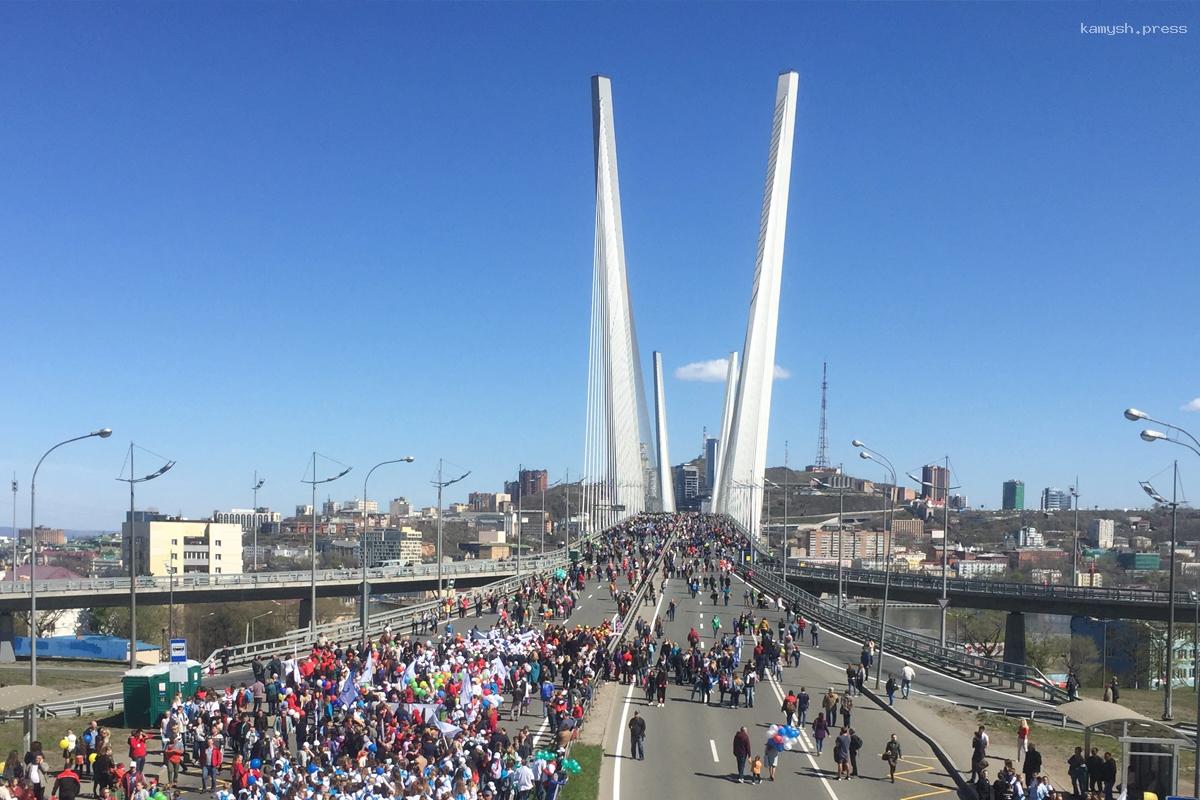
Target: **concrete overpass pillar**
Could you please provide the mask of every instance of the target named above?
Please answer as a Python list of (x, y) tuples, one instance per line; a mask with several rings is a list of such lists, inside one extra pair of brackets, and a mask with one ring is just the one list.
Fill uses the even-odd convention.
[(299, 601), (299, 615), (298, 628), (308, 628), (312, 622), (314, 609), (310, 598), (305, 597)]
[(1026, 665), (1025, 626), (1024, 616), (1022, 612), (1011, 612), (1007, 614), (1005, 628), (1005, 646), (1003, 659), (1005, 662), (1022, 665)]
[(0, 663), (11, 663), (15, 662), (15, 657), (13, 647), (13, 641), (15, 633), (13, 612), (0, 612)]

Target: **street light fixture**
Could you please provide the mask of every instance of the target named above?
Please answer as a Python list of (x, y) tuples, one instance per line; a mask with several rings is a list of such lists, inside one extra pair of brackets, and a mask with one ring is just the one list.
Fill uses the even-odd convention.
[(897, 489), (896, 471), (888, 458), (868, 447), (860, 440), (854, 439), (852, 444), (860, 449), (860, 457), (866, 460), (873, 460), (885, 467), (891, 475), (892, 487), (884, 506), (883, 521), (883, 534), (887, 543), (885, 561), (885, 588), (881, 616), (881, 625), (879, 643), (879, 652), (874, 687), (878, 688), (880, 684), (881, 673), (885, 652), (886, 618), (887, 614), (890, 590), (892, 549), (894, 537), (888, 534), (887, 519), (888, 507), (892, 500), (892, 493)]
[[(1200, 720), (1200, 593), (1192, 590), (1189, 594), (1195, 610), (1193, 638), (1193, 690), (1196, 695), (1197, 711), (1197, 720)], [(1193, 797), (1200, 797), (1200, 747), (1194, 747), (1194, 784)]]
[[(1172, 720), (1172, 674), (1174, 642), (1175, 590), (1176, 534), (1178, 480), (1178, 465), (1176, 460), (1173, 465), (1172, 522), (1170, 561), (1168, 616), (1168, 641), (1165, 653), (1167, 665), (1163, 720)], [(1146, 428), (1139, 435), (1145, 442), (1167, 441), (1184, 447), (1200, 457), (1200, 440), (1183, 428), (1162, 420), (1156, 419), (1136, 408), (1127, 408), (1124, 412), (1124, 417), (1131, 421), (1146, 421), (1160, 425), (1187, 438), (1190, 442), (1171, 437), (1160, 431)], [(1148, 493), (1153, 489), (1143, 482), (1143, 487)], [(1165, 499), (1157, 501), (1165, 504)]]
[(273, 614), (275, 610), (270, 610), (253, 617), (248, 621), (246, 625), (245, 643), (248, 647), (253, 631), (253, 624), (256, 620)]
[[(347, 466), (313, 450), (312, 457), (312, 480), (301, 479), (302, 483), (310, 484), (312, 491), (312, 519), (311, 542), (310, 614), (309, 625), (310, 632), (315, 630), (317, 610), (317, 586), (316, 577), (317, 555), (317, 536), (316, 485), (330, 483), (343, 477), (352, 470), (352, 466)], [(317, 455), (345, 467), (339, 474), (323, 479), (317, 480)]]
[[(52, 447), (43, 454), (37, 463), (33, 472), (30, 485), (31, 499), (31, 514), (30, 537), (31, 552), (30, 575), (30, 612), (29, 631), (31, 644), (30, 665), (30, 684), (37, 686), (37, 653), (36, 640), (37, 624), (36, 589), (36, 477), (42, 463), (51, 452), (66, 444), (94, 437), (108, 438), (113, 434), (110, 428), (103, 428), (87, 434), (62, 441)], [(31, 725), (31, 741), (37, 738), (36, 733), (37, 717), (33, 715)]]
[(363, 529), (360, 535), (360, 562), (361, 584), (360, 617), (360, 623), (363, 640), (367, 638), (368, 616), (368, 592), (366, 546), (367, 518), (367, 485), (372, 473), (381, 466), (398, 463), (411, 463), (415, 460), (413, 456), (406, 456), (401, 458), (378, 463), (369, 470), (364, 478), (362, 507)]
[(265, 479), (260, 479), (255, 471), (252, 489), (253, 495), (253, 504), (251, 517), (253, 528), (253, 546), (254, 552), (252, 564), (252, 571), (257, 571), (258, 567), (258, 555), (257, 538), (259, 529), (257, 495), (258, 491), (262, 488), (265, 483)]
[(174, 639), (174, 605), (173, 598), (174, 578), (176, 571), (176, 567), (169, 561), (163, 563), (168, 573), (169, 579), (169, 622), (168, 624), (169, 638)]
[[(942, 647), (946, 646), (948, 596), (948, 547), (950, 510), (949, 499), (949, 492), (954, 489), (962, 488), (962, 485), (939, 487), (932, 482), (923, 480), (912, 473), (907, 473), (908, 477), (922, 486), (929, 486), (932, 496), (941, 487), (945, 493), (943, 498), (944, 514), (944, 525), (942, 551), (942, 589), (939, 604), (941, 608), (939, 638)], [(949, 459), (947, 455), (945, 468), (947, 484), (949, 483)]]
[[(837, 598), (839, 612), (844, 608), (843, 583), (843, 565), (844, 551), (843, 547), (844, 525), (844, 506), (845, 486), (838, 487), (839, 497), (838, 531), (837, 546), (838, 555)], [(833, 490), (833, 486), (827, 482), (819, 479), (814, 479), (815, 483), (822, 488)]]
[(443, 480), (443, 459), (439, 458), (437, 480), (432, 482), (437, 489), (437, 535), (436, 546), (437, 568), (437, 596), (440, 604), (442, 597), (443, 588), (442, 569), (442, 547), (443, 543), (442, 532), (442, 521), (443, 517), (442, 500), (443, 489), (463, 480), (471, 474), (470, 469), (452, 480)]
[(150, 481), (162, 476), (176, 464), (175, 460), (168, 460), (157, 470), (140, 478), (134, 478), (134, 454), (135, 444), (130, 442), (128, 456), (130, 478), (119, 477), (115, 480), (128, 483), (130, 492), (129, 537), (130, 617), (129, 661), (130, 669), (137, 669), (136, 653), (137, 641), (136, 601), (137, 566), (137, 554), (135, 530), (135, 488), (136, 484)]
[(1149, 481), (1140, 481), (1139, 485), (1152, 500), (1171, 509), (1171, 528), (1169, 566), (1170, 571), (1168, 585), (1169, 600), (1167, 641), (1164, 649), (1165, 667), (1165, 683), (1163, 720), (1172, 720), (1174, 646), (1175, 576), (1177, 536), (1178, 486), (1178, 461), (1173, 461), (1173, 486), (1172, 499), (1169, 501), (1154, 488)]

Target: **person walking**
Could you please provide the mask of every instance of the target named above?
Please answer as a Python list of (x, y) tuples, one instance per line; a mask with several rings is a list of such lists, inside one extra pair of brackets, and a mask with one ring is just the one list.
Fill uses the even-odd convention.
[(901, 697), (904, 699), (909, 699), (909, 695), (913, 681), (915, 677), (915, 671), (910, 664), (904, 663), (901, 672)]
[(771, 741), (768, 741), (765, 747), (764, 760), (768, 769), (768, 780), (774, 782), (775, 776), (779, 754), (779, 749), (775, 747)]
[[(797, 698), (796, 694), (793, 690), (785, 697), (781, 707), (781, 711), (785, 716), (785, 726), (791, 726), (797, 710)], [(804, 724), (803, 719), (800, 724)]]
[(1016, 760), (1023, 764), (1027, 750), (1030, 727), (1028, 721), (1022, 717), (1019, 723), (1017, 731), (1017, 743)]
[(984, 726), (980, 725), (972, 738), (972, 744), (971, 767), (970, 782), (974, 782), (979, 772), (979, 765), (987, 758), (987, 748), (989, 739)]
[(811, 645), (815, 648), (819, 648), (819, 623), (815, 620), (813, 620), (810, 626)]
[(858, 762), (858, 754), (864, 744), (862, 739), (853, 728), (849, 728), (850, 740), (850, 755), (851, 777), (859, 777)]
[(1032, 742), (1027, 744), (1027, 750), (1022, 763), (1022, 771), (1024, 775), (1026, 786), (1031, 784), (1034, 776), (1041, 774), (1042, 768), (1042, 757)]
[(798, 720), (797, 725), (801, 727), (807, 725), (807, 715), (810, 703), (810, 697), (806, 690), (802, 685), (800, 692), (796, 697), (797, 701), (797, 710)]
[(201, 792), (208, 791), (209, 784), (214, 792), (217, 788), (217, 780), (221, 767), (223, 759), (222, 747), (215, 744), (214, 739), (209, 738), (202, 752)]
[(821, 754), (823, 750), (823, 743), (828, 734), (829, 726), (827, 721), (827, 717), (823, 714), (818, 714), (815, 718), (812, 726), (813, 730), (813, 734), (817, 755)]
[(842, 696), (840, 700), (840, 710), (842, 718), (842, 726), (845, 728), (850, 728), (851, 716), (854, 703), (853, 698), (847, 694)]
[(746, 728), (742, 726), (735, 735), (733, 739), (733, 754), (735, 758), (737, 769), (737, 783), (745, 783), (745, 769), (751, 753), (751, 744), (749, 735)]
[(888, 699), (888, 705), (890, 706), (894, 705), (895, 694), (897, 688), (895, 679), (893, 675), (889, 674), (888, 679), (885, 685), (885, 688)]
[(827, 727), (833, 727), (836, 723), (836, 718), (839, 701), (839, 697), (832, 687), (829, 687), (826, 694), (822, 697), (822, 710), (826, 718)]
[(639, 712), (635, 709), (633, 717), (628, 723), (631, 739), (631, 758), (637, 760), (644, 760), (644, 742), (646, 731), (646, 725), (643, 717), (641, 718)]
[(895, 783), (895, 773), (897, 764), (902, 755), (901, 747), (898, 741), (896, 734), (892, 733), (886, 745), (881, 758), (889, 764), (889, 775), (892, 783)]
[(850, 738), (847, 726), (843, 727), (836, 738), (834, 745), (834, 758), (837, 770), (837, 780), (849, 780), (850, 774), (849, 754), (850, 750)]

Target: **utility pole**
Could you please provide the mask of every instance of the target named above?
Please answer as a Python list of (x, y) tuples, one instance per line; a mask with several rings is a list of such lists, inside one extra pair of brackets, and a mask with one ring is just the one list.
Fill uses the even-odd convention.
[(12, 515), (13, 552), (12, 573), (12, 580), (15, 587), (17, 581), (19, 531), (17, 527), (17, 502), (18, 484), (14, 470), (11, 486), (13, 498)]
[(787, 581), (788, 529), (789, 512), (788, 507), (790, 488), (789, 443), (785, 439), (785, 454), (784, 497), (783, 514), (784, 518), (783, 529), (783, 541), (782, 545), (783, 555), (783, 561), (782, 574), (785, 586)]
[(252, 488), (253, 494), (252, 522), (253, 528), (253, 543), (254, 551), (252, 571), (257, 571), (258, 567), (258, 554), (257, 539), (259, 526), (257, 514), (258, 512), (257, 495), (258, 491), (265, 484), (265, 479), (259, 479), (255, 469), (254, 476), (254, 480)]
[(443, 459), (439, 458), (437, 478), (433, 483), (437, 489), (437, 519), (436, 538), (437, 578), (437, 596), (440, 603), (443, 595), (442, 578), (443, 513), (442, 504), (443, 489), (466, 478), (470, 474), (469, 470), (458, 477), (448, 481), (443, 481)]

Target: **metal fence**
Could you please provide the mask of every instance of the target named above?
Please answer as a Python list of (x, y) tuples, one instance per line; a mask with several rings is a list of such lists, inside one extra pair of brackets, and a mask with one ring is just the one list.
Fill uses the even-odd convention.
[(885, 639), (887, 652), (976, 683), (1027, 693), (1034, 692), (1047, 701), (1062, 702), (1067, 700), (1066, 692), (1034, 667), (1006, 662), (967, 653), (955, 648), (943, 647), (937, 639), (888, 625), (884, 634), (878, 620), (836, 606), (783, 581), (780, 574), (768, 570), (754, 572), (749, 579), (752, 584), (774, 596), (784, 598), (794, 610), (850, 637), (863, 641)]

